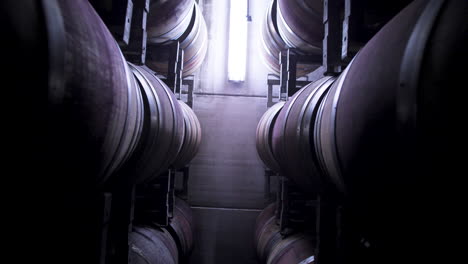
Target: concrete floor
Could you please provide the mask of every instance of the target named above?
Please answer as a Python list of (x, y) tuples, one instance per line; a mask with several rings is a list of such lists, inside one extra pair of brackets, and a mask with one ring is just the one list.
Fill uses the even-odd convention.
[(255, 134), (258, 121), (265, 106), (264, 98), (251, 97), (217, 96), (196, 96), (194, 109), (200, 121), (203, 134), (202, 142), (198, 153), (191, 165), (191, 177), (189, 183), (189, 199), (192, 205), (213, 207), (258, 209), (264, 206), (264, 171), (263, 166), (257, 155), (255, 144)]
[(259, 119), (266, 110), (267, 71), (260, 59), (258, 49), (259, 31), (269, 0), (250, 1), (252, 21), (248, 23), (248, 51), (246, 80), (240, 84), (227, 81), (227, 65), (229, 0), (205, 0), (200, 2), (208, 27), (209, 42), (208, 54), (199, 72), (194, 99), (194, 110), (200, 121), (202, 129), (202, 143), (198, 154), (191, 164), (189, 184), (189, 202), (193, 207), (196, 230), (195, 247), (190, 260), (190, 264), (233, 263), (257, 263), (253, 240), (255, 220), (262, 208), (266, 205), (264, 171), (263, 165), (257, 154), (255, 144), (255, 132)]
[(191, 256), (190, 264), (217, 264), (221, 263), (226, 264), (254, 264), (258, 263), (253, 242), (255, 220), (260, 210), (219, 209), (221, 208), (206, 208), (195, 207), (193, 210), (196, 227), (196, 236), (194, 249)]

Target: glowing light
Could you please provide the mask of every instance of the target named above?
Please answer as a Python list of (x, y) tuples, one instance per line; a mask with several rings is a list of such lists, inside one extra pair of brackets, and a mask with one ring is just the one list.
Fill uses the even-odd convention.
[(230, 13), (229, 36), (228, 70), (228, 80), (233, 81), (239, 82), (244, 81), (245, 77), (246, 68), (247, 38), (247, 21), (246, 17), (247, 13), (247, 2), (244, 0), (230, 0)]

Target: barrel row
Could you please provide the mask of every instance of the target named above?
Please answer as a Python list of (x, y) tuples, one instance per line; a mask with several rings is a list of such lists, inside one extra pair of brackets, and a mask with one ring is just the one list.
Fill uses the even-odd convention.
[[(331, 184), (335, 190), (345, 194), (353, 193), (361, 197), (376, 197), (389, 192), (392, 187), (416, 177), (404, 173), (410, 167), (430, 172), (429, 168), (440, 165), (448, 154), (447, 149), (456, 145), (430, 140), (443, 135), (448, 136), (457, 129), (445, 122), (445, 129), (437, 125), (446, 116), (452, 116), (456, 111), (448, 111), (454, 108), (450, 103), (447, 83), (456, 86), (455, 81), (460, 78), (448, 66), (467, 56), (462, 46), (467, 44), (466, 25), (461, 10), (466, 10), (467, 1), (446, 1), (442, 4), (428, 3), (432, 1), (414, 1), (379, 31), (361, 50), (339, 77), (325, 77), (301, 89), (286, 102), (279, 103), (268, 110), (261, 119), (257, 131), (257, 147), (259, 155), (267, 167), (281, 173), (290, 178), (307, 192), (322, 192), (325, 184)], [(433, 160), (431, 164), (420, 163), (421, 160)]]
[[(306, 55), (321, 55), (322, 49), (323, 30), (322, 15), (323, 12), (322, 1), (312, 0), (289, 1), (281, 0), (273, 0), (268, 7), (262, 26), (261, 31), (260, 49), (263, 61), (269, 71), (276, 74), (280, 74), (280, 52), (289, 48), (295, 49), (298, 53)], [(314, 70), (317, 66), (298, 62), (296, 76), (302, 76)]]
[(176, 264), (187, 258), (190, 254), (193, 247), (194, 229), (192, 211), (188, 204), (182, 200), (176, 197), (173, 217), (170, 221), (170, 225), (166, 227), (146, 226), (136, 226), (129, 236), (129, 242), (131, 263), (158, 264)]
[(188, 163), (196, 155), (201, 139), (201, 128), (198, 119), (193, 111), (189, 106), (182, 102), (177, 100), (172, 92), (149, 68), (142, 66), (137, 66), (130, 64), (134, 75), (137, 82), (144, 95), (145, 109), (145, 122), (147, 130), (142, 132), (143, 138), (140, 142), (133, 160), (128, 165), (136, 169), (134, 174), (138, 183), (152, 180), (171, 166), (177, 169), (182, 167)]
[(208, 36), (206, 23), (199, 6), (192, 0), (180, 0), (178, 1), (155, 1), (151, 4), (147, 28), (148, 28), (148, 42), (152, 47), (148, 55), (147, 62), (149, 67), (158, 73), (166, 75), (168, 72), (168, 61), (171, 50), (167, 47), (174, 41), (180, 41), (180, 48), (184, 51), (183, 66), (183, 76), (187, 76), (193, 74), (201, 65), (207, 53), (208, 41)]
[(36, 13), (44, 16), (43, 26), (48, 39), (43, 41), (44, 53), (48, 54), (47, 74), (48, 78), (48, 138), (47, 161), (52, 175), (61, 175), (65, 170), (69, 176), (59, 180), (65, 185), (99, 186), (106, 182), (111, 176), (121, 172), (139, 183), (152, 180), (170, 167), (179, 168), (187, 164), (196, 154), (201, 138), (201, 131), (199, 121), (191, 108), (176, 99), (171, 90), (148, 68), (127, 63), (117, 43), (98, 15), (87, 1), (55, 1), (51, 0), (42, 8), (32, 8)]
[(313, 263), (315, 249), (312, 237), (303, 233), (295, 233), (291, 235), (284, 236), (280, 233), (280, 229), (276, 222), (276, 204), (272, 203), (261, 212), (257, 218), (255, 226), (255, 234), (254, 241), (260, 263), (277, 264), (302, 263)]
[[(143, 127), (143, 109), (142, 97), (129, 68), (115, 40), (88, 2), (84, 1), (52, 1), (44, 9), (45, 20), (44, 25), (49, 45), (47, 46), (48, 60), (48, 119), (48, 156), (51, 170), (56, 170), (56, 175), (65, 171), (76, 181), (93, 185), (105, 182), (111, 174), (124, 164), (136, 147)], [(43, 11), (38, 7), (34, 10), (39, 14)]]

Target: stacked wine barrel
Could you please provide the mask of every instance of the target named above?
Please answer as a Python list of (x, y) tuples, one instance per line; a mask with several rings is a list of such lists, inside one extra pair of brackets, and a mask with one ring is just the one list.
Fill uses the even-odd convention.
[[(431, 219), (431, 210), (424, 207), (424, 202), (432, 199), (434, 190), (451, 190), (459, 181), (452, 176), (441, 181), (439, 176), (453, 170), (457, 159), (454, 153), (460, 139), (455, 121), (461, 117), (458, 103), (451, 103), (453, 91), (464, 74), (460, 68), (450, 66), (467, 59), (468, 27), (466, 20), (467, 1), (428, 1), (418, 0), (411, 3), (379, 31), (361, 50), (338, 78), (326, 77), (303, 88), (287, 101), (273, 122), (266, 122), (277, 109), (268, 111), (260, 123), (259, 131), (273, 131), (271, 142), (265, 139), (263, 133), (257, 138), (259, 154), (270, 169), (278, 170), (309, 193), (339, 193), (341, 197), (346, 197), (346, 205), (351, 211), (349, 220), (353, 225), (350, 235), (359, 245), (359, 235), (372, 234), (372, 245), (378, 248), (376, 256), (387, 256), (398, 250), (398, 245), (409, 250), (413, 244), (423, 242), (424, 228), (417, 224)], [(402, 242), (398, 237), (408, 237)], [(271, 154), (265, 159), (265, 153)], [(411, 254), (415, 256), (416, 248)]]
[(285, 102), (279, 102), (267, 110), (261, 118), (257, 127), (256, 134), (256, 145), (259, 156), (266, 166), (275, 172), (280, 172), (280, 168), (278, 163), (273, 153), (272, 145), (272, 141), (273, 129), (279, 113), (284, 106)]
[(174, 1), (155, 1), (150, 5), (150, 9), (148, 23), (148, 44), (155, 47), (154, 52), (148, 53), (148, 66), (155, 71), (161, 74), (168, 74), (168, 61), (167, 46), (176, 41), (180, 41), (180, 48), (184, 50), (183, 69), (183, 76), (193, 74), (201, 65), (207, 53), (208, 41), (207, 26), (199, 6), (194, 0), (178, 0)]
[[(280, 52), (289, 48), (294, 48), (299, 54), (306, 55), (321, 55), (323, 34), (322, 12), (323, 13), (322, 1), (318, 0), (301, 0), (297, 1), (273, 0), (268, 8), (262, 25), (260, 47), (262, 58), (269, 71), (275, 74), (280, 74)], [(297, 76), (302, 76), (314, 70), (317, 66), (305, 64), (299, 62), (297, 66)]]
[(315, 126), (315, 119), (318, 113), (319, 106), (326, 94), (328, 90), (334, 81), (335, 77), (324, 77), (300, 90), (287, 102), (278, 116), (273, 128), (272, 139), (272, 147), (274, 155), (277, 159), (281, 169), (280, 172), (284, 175), (290, 178), (304, 190), (316, 192), (321, 188), (319, 175), (320, 169), (314, 149), (309, 146), (313, 146), (313, 138), (309, 137), (313, 133)]
[(133, 232), (129, 235), (130, 256), (132, 263), (171, 264), (169, 263), (177, 264), (182, 260), (187, 258), (193, 248), (194, 229), (191, 209), (186, 202), (176, 197), (173, 217), (170, 221), (170, 225), (166, 227), (146, 226), (135, 227)]
[(178, 249), (173, 237), (169, 233), (168, 231), (162, 228), (154, 227), (135, 227), (133, 232), (130, 234), (129, 239), (130, 252), (129, 257), (132, 263), (170, 264), (178, 264)]
[(179, 101), (180, 106), (182, 110), (184, 118), (185, 130), (184, 140), (180, 151), (176, 159), (172, 164), (177, 169), (182, 167), (189, 163), (194, 157), (198, 151), (201, 141), (201, 127), (198, 119), (196, 115), (192, 109), (188, 105), (183, 102)]
[[(444, 110), (439, 107), (434, 109), (432, 103), (442, 104), (443, 99), (434, 97), (443, 94), (440, 82), (451, 82), (453, 75), (449, 69), (441, 67), (456, 60), (456, 51), (448, 52), (466, 42), (466, 38), (461, 41), (456, 33), (464, 30), (457, 23), (464, 19), (452, 6), (463, 5), (456, 1), (448, 1), (437, 11), (429, 12), (434, 7), (423, 1), (415, 1), (388, 23), (358, 54), (339, 77), (325, 77), (304, 87), (295, 94), (282, 106), (275, 106), (266, 112), (259, 124), (257, 136), (258, 151), (267, 166), (282, 173), (307, 190), (318, 191), (324, 176), (345, 194), (347, 188), (362, 192), (366, 186), (374, 188), (378, 186), (382, 187), (388, 182), (377, 175), (382, 175), (382, 170), (388, 170), (403, 162), (396, 157), (404, 155), (410, 146), (414, 148), (414, 144), (403, 146), (401, 140), (417, 132), (409, 130), (424, 128), (417, 126), (436, 121), (428, 113), (440, 113)], [(436, 45), (432, 43), (443, 36), (448, 39)], [(433, 23), (422, 27), (422, 19), (427, 19)], [(451, 15), (455, 18), (453, 22), (442, 19)], [(452, 28), (449, 32), (441, 33), (445, 28)], [(423, 40), (418, 39), (420, 35), (426, 36)], [(435, 77), (431, 72), (439, 73)], [(419, 46), (415, 48), (415, 40)]]
[[(54, 237), (63, 242), (55, 248), (67, 257), (66, 262), (86, 263), (105, 250), (96, 246), (95, 239), (105, 230), (98, 230), (96, 223), (96, 212), (102, 212), (100, 196), (103, 192), (113, 192), (112, 213), (125, 206), (118, 203), (124, 198), (115, 194), (130, 185), (149, 182), (170, 167), (179, 168), (189, 163), (196, 153), (201, 139), (200, 125), (193, 110), (177, 101), (171, 90), (148, 68), (127, 63), (116, 41), (88, 1), (84, 0), (64, 0), (30, 1), (23, 3), (7, 0), (0, 5), (4, 25), (12, 39), (8, 45), (18, 56), (7, 72), (11, 76), (22, 77), (20, 88), (25, 94), (22, 108), (31, 116), (41, 116), (43, 107), (36, 107), (43, 95), (47, 94), (46, 113), (47, 122), (29, 123), (28, 132), (31, 138), (45, 145), (34, 158), (42, 167), (32, 167), (34, 174), (24, 173), (24, 184), (33, 186), (37, 195), (28, 199), (28, 207), (34, 208), (36, 202), (41, 214), (45, 215), (43, 229), (48, 231), (71, 229), (67, 232), (55, 232)], [(193, 240), (191, 234), (177, 240), (183, 245), (182, 252), (187, 253)], [(187, 221), (177, 225), (177, 219), (188, 219), (185, 213), (174, 221), (174, 228), (178, 233), (187, 231)], [(24, 167), (29, 167), (25, 159), (17, 163)], [(47, 175), (38, 181), (37, 175)], [(22, 10), (21, 15), (16, 15), (18, 10)], [(123, 181), (125, 186), (116, 186)]]
[(314, 253), (315, 249), (313, 239), (309, 236), (303, 233), (297, 233), (286, 236), (281, 236), (280, 229), (276, 222), (276, 216), (275, 212), (276, 208), (276, 204), (274, 203), (266, 207), (257, 218), (255, 228), (255, 234), (254, 241), (260, 263), (277, 264), (300, 263), (311, 263), (314, 258)]
[(102, 186), (113, 175), (121, 169), (127, 167), (127, 175), (138, 183), (152, 180), (172, 165), (180, 167), (188, 163), (195, 156), (200, 140), (200, 126), (196, 117), (192, 110), (178, 102), (169, 88), (146, 67), (127, 64), (114, 38), (88, 2), (84, 1), (51, 1), (43, 3), (44, 7), (29, 5), (27, 11), (45, 19), (38, 26), (44, 30), (46, 38), (37, 40), (37, 47), (44, 47), (44, 53), (48, 54), (47, 69), (41, 69), (48, 81), (46, 86), (48, 90), (47, 164), (50, 175), (59, 175), (66, 171), (68, 176), (58, 180), (57, 184), (73, 187), (80, 186)]
[(177, 101), (173, 93), (149, 68), (142, 66), (137, 66), (130, 64), (131, 68), (145, 99), (145, 118), (146, 130), (144, 130), (134, 160), (131, 165), (137, 169), (134, 174), (138, 183), (152, 180), (171, 166), (175, 168), (179, 168), (189, 163), (197, 153), (201, 138), (201, 128), (198, 119), (192, 109), (182, 102)]
[(101, 185), (130, 158), (137, 145), (143, 130), (143, 108), (142, 95), (124, 58), (115, 39), (87, 1), (52, 1), (44, 5), (45, 26), (48, 40), (48, 83), (48, 147), (49, 167), (59, 173), (67, 172), (68, 176), (64, 181), (73, 178), (73, 184)]

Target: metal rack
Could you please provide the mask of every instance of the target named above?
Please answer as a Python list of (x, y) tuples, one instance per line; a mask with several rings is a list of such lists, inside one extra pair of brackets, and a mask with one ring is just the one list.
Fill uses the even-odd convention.
[[(327, 75), (339, 75), (362, 45), (357, 40), (356, 29), (358, 25), (356, 21), (359, 16), (359, 10), (352, 0), (323, 0), (323, 24), (324, 28), (323, 51), (322, 57), (301, 55), (293, 49), (286, 49), (280, 53), (280, 76), (269, 74), (267, 78), (268, 91), (267, 96), (267, 108), (280, 101), (286, 101), (302, 87)], [(304, 231), (314, 234), (317, 240), (317, 248), (316, 263), (322, 264), (337, 263), (342, 263), (341, 258), (343, 250), (342, 228), (343, 216), (342, 202), (334, 194), (328, 195), (317, 195), (312, 197), (298, 190), (297, 186), (285, 177), (272, 173), (266, 170), (266, 174), (268, 187), (271, 181), (270, 177), (278, 177), (277, 201), (277, 220), (282, 234), (287, 235), (298, 230)], [(304, 80), (297, 79), (296, 68), (298, 62), (305, 64), (322, 64), (317, 69), (307, 75)], [(274, 96), (274, 86), (278, 86), (278, 97)], [(339, 16), (343, 13), (344, 17)]]
[[(183, 77), (183, 70), (184, 52), (180, 45), (179, 41), (171, 41), (173, 42), (163, 48), (168, 54), (168, 72), (166, 76), (162, 75), (158, 75), (159, 78), (164, 81), (173, 92), (178, 100), (180, 100), (187, 104), (192, 108), (193, 106), (193, 92), (195, 77), (194, 75)], [(156, 47), (151, 47), (149, 50), (154, 51)], [(183, 89), (185, 85), (188, 89)], [(188, 95), (185, 99), (183, 95)]]
[[(98, 228), (99, 232), (97, 240), (98, 245), (97, 260), (96, 262), (101, 264), (110, 263), (130, 263), (129, 258), (128, 235), (131, 231), (133, 226), (135, 201), (136, 197), (136, 187), (134, 183), (129, 181), (125, 176), (128, 172), (122, 171), (107, 188), (106, 192), (99, 194), (98, 199), (99, 210), (98, 215)], [(149, 6), (150, 0), (119, 0), (114, 2), (111, 10), (103, 9), (99, 9), (99, 1), (95, 1), (97, 6), (97, 10), (113, 34), (119, 45), (127, 60), (135, 64), (142, 65), (145, 63), (146, 55), (146, 21), (149, 10)]]
[[(128, 181), (125, 170), (111, 183), (105, 192), (98, 193), (96, 197), (97, 211), (93, 217), (97, 219), (97, 232), (94, 243), (97, 245), (96, 262), (102, 264), (131, 263), (128, 244), (128, 235), (132, 230), (134, 223), (154, 224), (160, 226), (168, 226), (173, 215), (175, 195), (187, 200), (188, 194), (189, 165), (178, 170), (171, 169), (159, 176), (155, 181), (140, 186)], [(98, 0), (91, 0), (99, 14), (113, 34), (127, 60), (138, 65), (145, 65), (147, 52), (153, 52), (155, 48), (147, 45), (147, 36), (146, 25), (149, 8), (150, 0), (115, 0), (110, 10)], [(162, 78), (171, 89), (179, 100), (183, 100), (183, 95), (187, 95), (184, 102), (193, 107), (193, 97), (194, 75), (182, 78), (184, 52), (177, 40), (169, 45), (168, 74)], [(181, 183), (178, 189), (175, 183), (179, 178)], [(185, 85), (188, 89), (182, 89)]]

